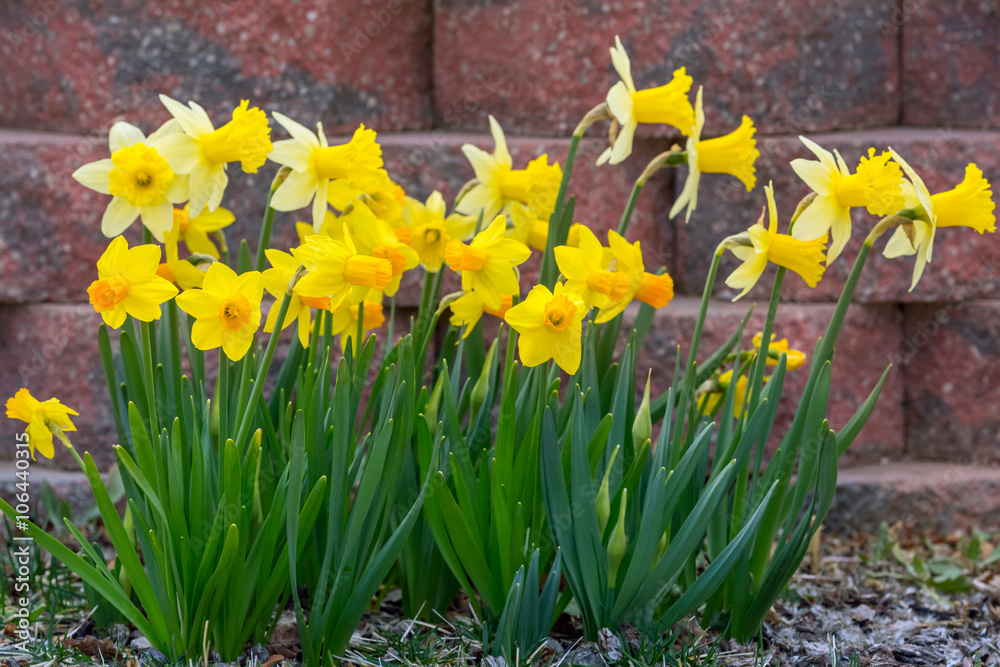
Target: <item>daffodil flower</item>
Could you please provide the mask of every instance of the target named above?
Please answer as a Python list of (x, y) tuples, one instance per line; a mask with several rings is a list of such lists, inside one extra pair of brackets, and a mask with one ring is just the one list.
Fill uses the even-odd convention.
[(176, 287), (157, 274), (161, 252), (158, 246), (151, 244), (138, 246), (130, 249), (124, 237), (120, 236), (114, 238), (97, 263), (98, 277), (87, 289), (90, 302), (109, 327), (120, 328), (128, 315), (145, 322), (159, 319), (161, 312), (160, 305), (176, 295), (178, 291)]
[(202, 289), (186, 290), (177, 296), (177, 305), (185, 312), (195, 318), (191, 334), (191, 341), (197, 349), (205, 351), (221, 347), (228, 358), (237, 362), (245, 356), (261, 323), (261, 303), (263, 292), (261, 273), (253, 271), (238, 275), (223, 263), (214, 261), (206, 272)]
[[(773, 366), (777, 365), (778, 359), (771, 357), (770, 353), (782, 354), (786, 354), (786, 370), (795, 370), (804, 365), (807, 359), (807, 355), (802, 351), (790, 348), (787, 338), (783, 338), (775, 341), (776, 335), (772, 333), (768, 349), (769, 351), (768, 359), (766, 361), (766, 365)], [(757, 332), (752, 339), (752, 344), (759, 354), (763, 337), (763, 332)]]
[(147, 138), (136, 126), (123, 122), (114, 123), (109, 133), (109, 146), (112, 157), (86, 164), (73, 172), (72, 177), (85, 186), (102, 194), (112, 195), (112, 199), (104, 213), (101, 224), (102, 233), (109, 238), (119, 236), (138, 218), (160, 243), (173, 223), (173, 205), (188, 200), (188, 177), (179, 175), (177, 164), (167, 157), (174, 155), (170, 147), (180, 135), (180, 126), (174, 121), (169, 121)]
[(632, 281), (627, 273), (610, 270), (605, 250), (599, 240), (589, 228), (583, 226), (580, 230), (579, 247), (559, 246), (554, 249), (555, 258), (559, 269), (565, 281), (565, 289), (577, 293), (586, 303), (601, 309), (608, 309), (623, 302), (627, 302), (632, 296)]
[[(621, 313), (633, 299), (637, 299), (657, 309), (664, 307), (673, 299), (673, 279), (667, 274), (654, 274), (646, 271), (639, 240), (631, 243), (615, 231), (608, 231), (609, 246), (605, 254), (609, 268), (629, 278), (629, 290), (625, 299), (610, 304), (600, 309), (595, 320), (596, 324), (609, 321)], [(580, 232), (582, 244), (584, 231), (582, 226)]]
[(315, 235), (307, 238), (305, 244), (292, 250), (292, 254), (309, 272), (299, 279), (294, 288), (295, 294), (315, 298), (330, 297), (330, 310), (335, 310), (354, 288), (361, 288), (362, 293), (368, 289), (383, 291), (393, 278), (393, 268), (390, 260), (360, 254), (349, 233), (345, 228), (343, 242), (324, 236)]
[[(374, 290), (370, 290), (359, 300), (348, 298), (333, 311), (331, 328), (334, 335), (338, 335), (342, 352), (346, 352), (348, 344), (352, 342), (357, 333), (358, 319), (361, 313), (363, 331), (370, 331), (381, 328), (386, 320), (382, 302), (383, 292)], [(353, 349), (356, 355), (359, 346), (355, 342)]]
[[(433, 273), (439, 271), (444, 263), (446, 246), (452, 239), (466, 240), (474, 233), (475, 221), (472, 217), (456, 213), (446, 216), (446, 204), (440, 192), (434, 190), (424, 203), (406, 196), (401, 215), (405, 223), (405, 229), (396, 228), (396, 234), (406, 241), (418, 254), (421, 265), (428, 271)], [(408, 238), (401, 237), (404, 230)]]
[(510, 308), (504, 316), (505, 321), (520, 334), (517, 345), (519, 357), (526, 367), (537, 366), (553, 358), (560, 368), (569, 374), (577, 373), (581, 359), (581, 349), (582, 321), (588, 310), (587, 305), (579, 295), (566, 289), (564, 283), (557, 283), (553, 292), (543, 285), (536, 285), (528, 294), (524, 301)]
[(316, 133), (278, 112), (273, 112), (275, 119), (293, 138), (276, 142), (269, 159), (293, 170), (272, 196), (271, 207), (278, 211), (292, 211), (307, 207), (311, 201), (314, 230), (318, 232), (324, 220), (331, 183), (350, 188), (353, 194), (350, 199), (376, 184), (382, 172), (382, 153), (375, 131), (361, 125), (347, 144), (329, 146), (321, 123), (317, 123)]
[(502, 215), (496, 217), (489, 227), (476, 235), (470, 243), (466, 244), (456, 239), (449, 242), (445, 249), (445, 260), (453, 271), (460, 272), (462, 276), (462, 290), (467, 291), (476, 291), (486, 305), (496, 311), (502, 306), (502, 294), (519, 294), (518, 278), (515, 268), (530, 257), (530, 249), (520, 242), (505, 237), (506, 220)]
[(478, 182), (456, 203), (456, 211), (472, 215), (482, 214), (483, 220), (491, 220), (499, 213), (506, 213), (514, 202), (531, 205), (541, 217), (548, 218), (554, 209), (555, 201), (562, 178), (562, 171), (557, 162), (549, 165), (547, 155), (543, 154), (529, 163), (525, 169), (514, 169), (503, 131), (494, 117), (490, 115), (489, 119), (495, 147), (491, 154), (471, 144), (462, 145), (462, 150), (472, 166)]
[[(272, 267), (262, 272), (263, 288), (279, 302), (271, 306), (264, 324), (264, 333), (273, 333), (280, 307), (278, 307), (286, 292), (300, 265), (298, 260), (290, 254), (276, 249), (266, 249), (265, 254)], [(293, 322), (297, 322), (297, 334), (302, 347), (308, 347), (312, 326), (311, 309), (329, 310), (330, 297), (310, 297), (293, 294), (289, 302), (284, 320), (279, 329), (284, 330)]]
[(392, 277), (383, 290), (390, 297), (396, 295), (403, 272), (414, 268), (421, 262), (418, 253), (410, 246), (400, 241), (388, 223), (376, 217), (365, 204), (358, 200), (353, 203), (353, 213), (356, 217), (352, 236), (359, 251), (363, 254), (389, 261), (392, 268)]
[(701, 173), (727, 173), (739, 179), (749, 192), (755, 187), (756, 179), (754, 163), (760, 154), (756, 147), (755, 128), (751, 119), (744, 115), (740, 127), (728, 134), (719, 137), (703, 140), (701, 138), (705, 122), (703, 103), (703, 90), (700, 86), (696, 97), (694, 130), (687, 140), (685, 150), (689, 172), (682, 191), (670, 210), (669, 217), (675, 217), (686, 205), (685, 222), (689, 221), (698, 201), (698, 189)]
[(874, 148), (870, 148), (867, 157), (862, 157), (855, 174), (851, 174), (844, 160), (836, 149), (831, 153), (807, 138), (800, 136), (802, 142), (819, 160), (794, 159), (790, 164), (793, 170), (817, 195), (799, 215), (792, 230), (793, 237), (806, 242), (830, 234), (830, 245), (827, 256), (828, 266), (840, 255), (850, 237), (852, 228), (851, 207), (866, 207), (871, 214), (882, 216), (894, 213), (903, 208), (902, 175), (898, 164), (891, 162), (891, 153), (885, 152), (876, 157)]
[(893, 158), (902, 168), (909, 180), (903, 184), (903, 193), (906, 207), (917, 212), (913, 222), (913, 238), (912, 242), (902, 227), (897, 227), (882, 253), (888, 258), (916, 255), (910, 292), (914, 289), (921, 277), (926, 265), (932, 258), (934, 239), (937, 227), (962, 226), (971, 227), (981, 234), (987, 231), (991, 233), (995, 232), (994, 204), (989, 182), (984, 178), (981, 170), (972, 162), (967, 167), (963, 181), (952, 189), (932, 196), (921, 178), (903, 158), (890, 148)]
[(486, 314), (503, 319), (506, 313), (512, 306), (513, 298), (511, 294), (501, 294), (501, 305), (499, 309), (492, 309), (487, 306), (479, 295), (474, 292), (466, 292), (461, 294), (456, 298), (450, 300), (449, 304), (452, 314), (449, 321), (454, 326), (459, 327), (466, 326), (462, 335), (463, 339), (468, 336), (484, 314)]
[(695, 124), (694, 113), (687, 95), (693, 82), (683, 66), (674, 71), (672, 80), (667, 84), (651, 89), (637, 90), (633, 82), (630, 61), (620, 39), (616, 36), (616, 45), (610, 49), (612, 64), (621, 78), (609, 91), (606, 99), (609, 109), (620, 126), (612, 146), (605, 150), (598, 158), (597, 164), (619, 164), (631, 154), (634, 134), (639, 123), (650, 124), (668, 124), (677, 128), (685, 135), (691, 135)]
[(65, 433), (77, 430), (69, 416), (78, 416), (78, 412), (64, 405), (56, 398), (40, 401), (34, 398), (26, 388), (21, 388), (6, 403), (6, 417), (28, 423), (24, 431), (28, 436), (28, 443), (32, 459), (34, 459), (36, 450), (49, 460), (54, 457), (53, 435), (68, 447), (73, 448)]
[(202, 210), (202, 213), (192, 218), (190, 214), (190, 206), (186, 205), (182, 208), (175, 208), (173, 212), (173, 224), (172, 231), (176, 232), (176, 240), (184, 242), (189, 252), (207, 255), (219, 260), (219, 252), (214, 242), (209, 238), (208, 234), (221, 230), (234, 222), (235, 218), (233, 213), (227, 209), (220, 207), (213, 211)]
[(244, 172), (255, 173), (265, 162), (273, 147), (270, 138), (270, 127), (265, 113), (257, 107), (249, 107), (247, 99), (234, 109), (231, 120), (216, 130), (204, 108), (192, 101), (187, 106), (162, 94), (160, 100), (181, 126), (184, 134), (178, 134), (171, 145), (168, 158), (177, 173), (190, 175), (190, 215), (197, 216), (207, 207), (209, 211), (215, 211), (219, 206), (228, 182), (225, 166), (231, 162), (240, 162)]
[(742, 290), (733, 300), (741, 298), (755, 285), (770, 261), (796, 273), (811, 287), (815, 288), (824, 273), (823, 254), (826, 238), (821, 238), (810, 241), (801, 241), (788, 234), (780, 234), (777, 230), (777, 214), (772, 187), (770, 183), (765, 189), (768, 205), (769, 224), (766, 228), (763, 224), (764, 215), (745, 233), (725, 241), (726, 245), (743, 263), (725, 281), (729, 287)]

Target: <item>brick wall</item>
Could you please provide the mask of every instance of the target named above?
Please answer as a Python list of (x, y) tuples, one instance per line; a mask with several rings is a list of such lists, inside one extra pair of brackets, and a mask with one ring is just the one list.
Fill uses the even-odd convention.
[[(156, 93), (198, 101), (217, 117), (241, 97), (309, 124), (321, 119), (329, 134), (344, 134), (362, 122), (379, 130), (389, 170), (417, 198), (440, 188), (449, 200), (473, 173), (458, 149), (467, 140), (488, 147), (487, 114), (494, 114), (507, 131), (517, 164), (544, 150), (562, 160), (569, 131), (616, 79), (606, 49), (621, 34), (640, 86), (661, 83), (682, 64), (705, 89), (710, 128), (732, 128), (746, 112), (759, 127), (759, 181), (774, 180), (779, 207), (787, 213), (807, 191), (786, 163), (806, 154), (795, 137), (802, 132), (854, 162), (868, 146), (891, 146), (909, 158), (934, 191), (960, 181), (965, 163), (975, 160), (994, 183), (1000, 173), (1000, 9), (997, 0), (932, 3), (926, 0), (631, 1), (559, 0), (168, 1), (28, 0), (0, 2), (0, 153), (6, 158), (0, 171), (0, 388), (9, 396), (22, 384), (43, 398), (54, 394), (80, 411), (78, 443), (106, 463), (114, 434), (96, 353), (97, 316), (85, 301), (94, 263), (106, 244), (98, 226), (105, 199), (72, 182), (69, 174), (80, 164), (106, 156), (106, 132), (114, 120), (127, 119), (148, 130), (167, 118)], [(997, 237), (944, 229), (921, 285), (908, 293), (910, 264), (874, 257), (864, 275), (838, 351), (831, 411), (835, 427), (841, 426), (889, 362), (895, 364), (872, 422), (848, 455), (849, 465), (908, 460), (987, 465), (1000, 463), (1000, 262)], [(644, 190), (630, 232), (675, 275), (679, 298), (657, 316), (644, 357), (662, 379), (668, 374), (675, 346), (686, 341), (711, 250), (724, 235), (746, 228), (764, 203), (761, 188), (748, 195), (732, 178), (704, 177), (698, 210), (688, 226), (665, 215), (684, 171), (659, 173)], [(571, 188), (579, 195), (578, 218), (603, 230), (615, 224), (634, 179), (648, 160), (677, 138), (661, 131), (640, 132), (635, 153), (623, 167), (596, 169), (592, 161), (605, 145), (596, 129), (583, 145)], [(815, 291), (790, 278), (779, 314), (779, 334), (808, 351), (825, 325), (870, 219), (858, 214), (855, 240)], [(264, 188), (276, 169), (270, 164), (257, 175), (236, 175), (224, 203), (238, 214), (229, 238), (256, 238)], [(716, 340), (770, 287), (766, 278), (750, 298), (735, 306), (721, 280), (707, 335)], [(279, 214), (276, 243), (291, 243), (293, 216)], [(12, 423), (0, 425), (0, 457), (10, 454)], [(400, 307), (416, 305), (416, 285), (406, 285)], [(802, 378), (792, 378), (788, 390), (799, 391)]]

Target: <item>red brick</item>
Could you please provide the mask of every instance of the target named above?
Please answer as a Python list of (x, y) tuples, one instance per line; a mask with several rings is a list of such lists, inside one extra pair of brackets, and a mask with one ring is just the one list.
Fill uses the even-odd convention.
[(1000, 65), (1000, 7), (996, 1), (955, 0), (951, 2), (926, 2), (907, 0), (895, 11), (895, 19), (888, 27), (889, 31), (897, 29), (902, 33), (903, 83), (903, 121), (908, 124), (945, 126), (949, 127), (996, 128), (1000, 123), (1000, 92), (997, 75)]
[(289, 3), (222, 0), (206, 3), (177, 0), (149, 3), (126, 0), (96, 3), (79, 0), (36, 0), (0, 6), (0, 21), (6, 29), (0, 52), (9, 66), (0, 71), (0, 88), (6, 92), (0, 103), (0, 126), (71, 132), (104, 131), (116, 120), (126, 119), (141, 125), (155, 125), (168, 118), (156, 94), (200, 102), (214, 119), (227, 118), (242, 96), (269, 110), (279, 110), (307, 124), (322, 120), (331, 131), (352, 129), (361, 121), (380, 130), (416, 129), (430, 127), (430, 4), (428, 0), (366, 0), (333, 6), (319, 0)]
[(904, 333), (899, 355), (905, 366), (907, 438), (908, 453), (918, 458), (973, 463), (1000, 463), (1000, 343), (1000, 300), (970, 300), (953, 303), (909, 305), (904, 308)]
[[(111, 447), (118, 442), (108, 392), (100, 365), (96, 334), (101, 319), (89, 305), (0, 306), (0, 383), (5, 399), (24, 386), (40, 401), (55, 397), (81, 414), (73, 420), (78, 430), (70, 436), (78, 453), (90, 452), (101, 470), (105, 470), (115, 459)], [(21, 423), (4, 418), (0, 440), (0, 458), (12, 459), (14, 455), (14, 433)], [(56, 441), (54, 466), (75, 470), (77, 466), (69, 451)]]
[[(757, 143), (762, 155), (757, 164), (758, 185), (751, 194), (734, 178), (709, 174), (702, 179), (699, 206), (689, 224), (677, 224), (677, 241), (683, 263), (679, 273), (680, 289), (688, 293), (701, 293), (713, 249), (727, 236), (744, 230), (757, 219), (766, 202), (763, 186), (773, 179), (780, 223), (784, 226), (799, 200), (810, 191), (787, 164), (796, 157), (815, 157), (794, 137), (761, 137)], [(909, 293), (913, 263), (911, 258), (888, 260), (880, 256), (888, 235), (876, 244), (858, 286), (854, 300), (865, 302), (923, 302), (1000, 295), (998, 241), (993, 234), (980, 235), (969, 229), (941, 229), (936, 236), (934, 256), (917, 287)], [(852, 168), (870, 146), (883, 151), (888, 145), (898, 151), (924, 179), (932, 193), (949, 189), (962, 180), (967, 162), (975, 162), (994, 183), (1000, 171), (1000, 133), (895, 128), (852, 133), (809, 136), (828, 150), (838, 149)], [(861, 245), (877, 220), (865, 210), (853, 210), (855, 228), (851, 242), (814, 291), (793, 274), (786, 277), (782, 298), (798, 301), (836, 301)], [(728, 252), (720, 269), (715, 294), (732, 298), (738, 293), (724, 286), (724, 279), (739, 262)], [(773, 280), (773, 268), (767, 272), (747, 299), (768, 300)], [(687, 174), (683, 166), (676, 175), (678, 192)]]
[(892, 18), (895, 2), (797, 0), (778, 4), (720, 0), (618, 6), (581, 0), (514, 1), (485, 0), (481, 1), (454, 0), (435, 3), (434, 78), (436, 109), (446, 128), (482, 131), (489, 112), (514, 134), (568, 134), (587, 110), (603, 101), (608, 89), (618, 80), (607, 51), (619, 34), (633, 62), (633, 76), (639, 88), (664, 84), (675, 69), (685, 65), (697, 84), (704, 84), (710, 122), (720, 128), (735, 126), (744, 113), (753, 117), (765, 133), (780, 134), (876, 126), (895, 123), (898, 117), (898, 37), (883, 38), (878, 24)]
[[(889, 363), (894, 362), (899, 349), (900, 327), (898, 309), (888, 305), (856, 305), (851, 308), (839, 338), (833, 368), (828, 416), (835, 431), (841, 429), (866, 398)], [(667, 390), (672, 377), (678, 344), (685, 362), (700, 303), (692, 297), (679, 297), (656, 315), (639, 358), (637, 375), (651, 368), (658, 393)], [(862, 433), (842, 459), (847, 464), (877, 462), (884, 458), (897, 459), (904, 454), (903, 374), (898, 368), (890, 371), (874, 413)], [(779, 306), (775, 327), (777, 338), (787, 338), (791, 347), (811, 355), (818, 338), (824, 334), (834, 306), (825, 304), (783, 304)], [(709, 308), (698, 358), (703, 360), (716, 349), (734, 332), (751, 305), (713, 301)], [(774, 448), (789, 426), (808, 374), (808, 366), (786, 374), (783, 396), (770, 449)], [(755, 310), (745, 330), (743, 349), (750, 347), (753, 334), (762, 330), (766, 306)]]
[(1000, 469), (940, 463), (898, 462), (887, 465), (853, 468), (840, 471), (836, 496), (823, 526), (836, 533), (849, 536), (860, 531), (875, 534), (883, 521), (891, 524), (900, 521), (906, 531), (925, 531), (933, 534), (949, 536), (994, 525), (1000, 512)]

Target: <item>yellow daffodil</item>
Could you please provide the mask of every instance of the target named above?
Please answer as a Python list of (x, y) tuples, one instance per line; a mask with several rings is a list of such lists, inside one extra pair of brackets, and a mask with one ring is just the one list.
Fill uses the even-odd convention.
[(674, 217), (686, 206), (685, 222), (689, 221), (691, 215), (697, 206), (700, 177), (702, 173), (727, 173), (739, 179), (749, 192), (755, 187), (756, 179), (754, 163), (760, 154), (756, 147), (755, 128), (751, 119), (744, 115), (740, 127), (728, 134), (719, 137), (703, 140), (701, 138), (705, 120), (702, 97), (703, 89), (699, 86), (695, 107), (695, 126), (692, 134), (687, 140), (685, 149), (689, 173), (682, 191), (670, 211), (670, 217)]
[[(446, 204), (440, 192), (434, 190), (424, 204), (410, 197), (406, 197), (402, 211), (402, 216), (409, 239), (405, 240), (417, 253), (423, 267), (431, 273), (439, 271), (444, 263), (446, 246), (452, 239), (465, 240), (473, 234), (476, 222), (472, 217), (456, 213), (446, 216)], [(396, 232), (399, 237), (402, 230), (397, 228)]]
[(190, 175), (190, 215), (197, 216), (207, 207), (209, 211), (215, 211), (219, 206), (227, 184), (226, 165), (231, 162), (240, 162), (244, 172), (255, 173), (265, 162), (273, 147), (270, 138), (270, 128), (266, 114), (257, 107), (249, 107), (247, 99), (234, 109), (231, 121), (216, 129), (204, 109), (195, 102), (189, 102), (188, 106), (161, 94), (160, 100), (181, 126), (184, 134), (180, 135), (168, 158), (178, 173)]
[(148, 322), (159, 318), (161, 314), (160, 305), (176, 295), (178, 291), (176, 287), (157, 274), (161, 251), (158, 246), (151, 244), (138, 246), (130, 249), (123, 236), (114, 238), (97, 263), (98, 277), (87, 289), (90, 302), (109, 327), (116, 328), (122, 326), (128, 314), (141, 321)]
[(8, 418), (15, 419), (26, 422), (27, 426), (24, 431), (28, 436), (28, 443), (33, 460), (37, 451), (50, 460), (54, 455), (53, 436), (59, 438), (67, 447), (73, 448), (65, 433), (77, 430), (69, 416), (78, 416), (79, 413), (64, 405), (56, 398), (40, 401), (34, 398), (26, 388), (21, 388), (6, 403), (6, 414)]
[(178, 175), (178, 167), (171, 157), (174, 153), (170, 148), (180, 134), (180, 126), (174, 121), (169, 121), (147, 138), (136, 126), (123, 122), (114, 123), (109, 134), (109, 146), (112, 157), (87, 164), (74, 171), (72, 177), (85, 186), (102, 194), (112, 195), (112, 199), (104, 213), (101, 224), (102, 233), (108, 237), (115, 237), (124, 232), (138, 217), (160, 243), (173, 223), (173, 204), (185, 202), (189, 197), (188, 177)]
[(166, 262), (161, 264), (157, 269), (157, 274), (170, 282), (175, 283), (182, 289), (202, 288), (205, 273), (212, 262), (212, 258), (207, 255), (194, 256), (186, 260), (180, 260), (179, 255), (178, 238), (179, 234), (176, 229), (166, 232), (164, 246), (166, 257)]
[(530, 257), (530, 249), (522, 243), (505, 237), (506, 219), (502, 215), (496, 217), (489, 227), (475, 236), (469, 245), (455, 239), (446, 244), (445, 261), (453, 271), (460, 272), (462, 276), (462, 290), (475, 291), (487, 306), (498, 311), (502, 303), (502, 294), (519, 294), (518, 276), (515, 268)]
[[(715, 383), (717, 386), (716, 390), (703, 393), (699, 402), (699, 409), (701, 414), (708, 415), (712, 414), (723, 399), (727, 390), (732, 382), (733, 370), (727, 370), (718, 377)], [(737, 378), (734, 393), (734, 414), (737, 419), (742, 416), (745, 405), (745, 400), (748, 384), (748, 378), (742, 374)]]
[(827, 256), (828, 266), (840, 255), (850, 237), (852, 228), (851, 207), (866, 207), (871, 214), (882, 216), (894, 213), (903, 208), (902, 175), (898, 164), (891, 162), (891, 154), (886, 151), (876, 157), (874, 148), (870, 148), (867, 157), (862, 157), (855, 174), (851, 174), (844, 160), (836, 149), (831, 153), (807, 138), (799, 136), (802, 142), (819, 160), (794, 159), (790, 164), (793, 170), (817, 195), (812, 202), (797, 218), (791, 233), (797, 240), (808, 241), (823, 237), (830, 232), (830, 245)]
[[(363, 331), (370, 331), (381, 328), (386, 320), (382, 303), (383, 293), (375, 290), (371, 290), (360, 300), (352, 303), (353, 299), (347, 299), (333, 311), (332, 328), (332, 334), (338, 335), (342, 352), (346, 352), (348, 344), (352, 342), (357, 333), (359, 314), (361, 314)], [(355, 342), (353, 349), (356, 355), (358, 350)]]
[(449, 302), (449, 306), (452, 312), (450, 323), (457, 327), (466, 326), (462, 335), (463, 339), (468, 336), (479, 321), (484, 313), (503, 319), (506, 313), (512, 306), (512, 294), (501, 294), (501, 307), (497, 309), (491, 309), (483, 301), (481, 297), (474, 292), (466, 292)]
[[(265, 254), (272, 267), (262, 273), (263, 288), (278, 301), (270, 308), (264, 324), (264, 333), (273, 332), (282, 301), (289, 285), (300, 265), (298, 260), (290, 254), (276, 249), (266, 249)], [(329, 310), (330, 297), (310, 297), (294, 294), (290, 299), (285, 318), (281, 326), (282, 331), (293, 322), (297, 322), (297, 334), (302, 347), (308, 347), (312, 326), (311, 309), (314, 308), (320, 311)]]
[(518, 353), (522, 363), (527, 367), (532, 367), (553, 359), (560, 368), (570, 375), (577, 372), (581, 359), (581, 347), (582, 321), (588, 309), (587, 305), (578, 294), (567, 290), (563, 283), (557, 283), (553, 292), (543, 285), (534, 286), (524, 301), (510, 308), (504, 316), (505, 321), (519, 333), (518, 344)]
[(823, 266), (825, 242), (823, 237), (810, 241), (801, 241), (788, 234), (780, 234), (777, 230), (777, 214), (772, 187), (770, 183), (765, 189), (768, 205), (769, 224), (766, 228), (763, 223), (764, 215), (745, 233), (732, 238), (726, 243), (735, 256), (744, 262), (725, 281), (729, 287), (742, 290), (733, 300), (741, 298), (755, 285), (766, 268), (769, 261), (795, 272), (811, 287), (816, 287), (824, 272)]
[(376, 217), (361, 200), (356, 200), (352, 205), (352, 212), (355, 217), (354, 230), (352, 236), (360, 253), (373, 257), (388, 260), (392, 268), (392, 277), (383, 290), (390, 297), (396, 295), (402, 275), (406, 270), (414, 269), (420, 262), (418, 253), (410, 246), (400, 241), (388, 223)]
[(335, 310), (355, 287), (382, 291), (388, 286), (393, 276), (393, 265), (388, 259), (359, 254), (350, 234), (345, 229), (343, 242), (324, 236), (311, 236), (306, 239), (306, 244), (292, 250), (292, 254), (309, 272), (295, 284), (294, 292), (301, 296), (316, 298), (330, 297), (330, 310)]
[(606, 100), (612, 114), (620, 126), (612, 146), (605, 150), (598, 159), (597, 164), (618, 164), (631, 154), (634, 134), (639, 123), (650, 124), (668, 124), (677, 128), (685, 135), (691, 135), (695, 123), (694, 112), (687, 96), (694, 79), (687, 75), (684, 67), (675, 70), (671, 82), (652, 89), (636, 90), (632, 77), (630, 61), (620, 39), (616, 36), (616, 45), (610, 49), (612, 64), (622, 80), (614, 85), (608, 92)]
[(286, 129), (292, 138), (276, 142), (270, 158), (275, 162), (288, 167), (293, 171), (272, 195), (271, 206), (278, 211), (295, 211), (311, 204), (314, 230), (318, 232), (324, 220), (331, 182), (345, 181), (344, 186), (357, 189), (358, 193), (376, 184), (382, 172), (382, 153), (375, 131), (361, 125), (347, 144), (329, 146), (321, 123), (317, 123), (317, 133), (275, 111), (274, 119)]
[[(637, 299), (657, 309), (664, 307), (673, 299), (673, 280), (668, 274), (654, 274), (646, 271), (639, 241), (630, 243), (615, 231), (608, 231), (609, 247), (606, 254), (609, 259), (609, 267), (613, 266), (614, 270), (628, 277), (630, 282), (627, 297), (621, 301), (613, 302), (599, 310), (594, 322), (601, 323), (609, 321), (621, 313), (633, 299)], [(583, 227), (580, 228), (581, 244), (583, 239)]]
[(173, 212), (173, 224), (172, 231), (176, 232), (176, 239), (184, 242), (189, 252), (207, 255), (218, 260), (219, 252), (214, 242), (209, 238), (209, 234), (220, 230), (232, 224), (236, 217), (227, 209), (220, 207), (213, 211), (204, 210), (192, 219), (190, 215), (190, 206), (186, 205), (182, 208), (175, 208)]
[(897, 227), (882, 253), (888, 258), (910, 255), (916, 255), (913, 276), (910, 291), (914, 289), (921, 277), (927, 263), (931, 261), (935, 234), (938, 227), (959, 226), (971, 227), (980, 233), (995, 232), (994, 204), (989, 182), (984, 178), (981, 170), (972, 162), (967, 166), (964, 179), (958, 186), (945, 192), (931, 195), (923, 181), (907, 162), (890, 148), (893, 158), (902, 168), (909, 180), (903, 184), (905, 206), (918, 214), (913, 221), (913, 238), (912, 242), (902, 227)]
[(628, 301), (632, 293), (632, 282), (628, 273), (609, 270), (605, 249), (591, 230), (583, 226), (579, 232), (579, 247), (559, 246), (554, 249), (556, 262), (565, 282), (566, 289), (578, 294), (584, 302), (602, 310), (603, 315), (614, 306)]
[(544, 252), (547, 244), (549, 229), (549, 217), (545, 216), (532, 207), (515, 201), (509, 209), (509, 215), (513, 226), (507, 231), (510, 237), (539, 251)]
[[(777, 365), (778, 359), (771, 357), (770, 352), (786, 355), (786, 370), (795, 370), (804, 365), (807, 359), (805, 352), (799, 350), (791, 349), (786, 338), (775, 340), (776, 335), (772, 333), (769, 348), (769, 355), (765, 365), (773, 366)], [(759, 332), (753, 336), (752, 343), (755, 349), (759, 352), (761, 348), (763, 333)]]
[(238, 275), (222, 262), (214, 262), (206, 272), (202, 289), (187, 290), (177, 296), (177, 304), (184, 311), (196, 319), (192, 328), (191, 339), (196, 348), (203, 351), (222, 347), (223, 352), (234, 362), (243, 358), (249, 349), (261, 321), (261, 303), (263, 292), (261, 273), (253, 271)]
[(531, 205), (543, 217), (547, 218), (552, 213), (562, 176), (562, 171), (557, 162), (549, 165), (547, 155), (543, 154), (529, 163), (525, 169), (514, 169), (503, 131), (494, 117), (489, 118), (495, 148), (492, 155), (471, 144), (462, 145), (462, 150), (473, 168), (478, 182), (456, 204), (456, 211), (472, 215), (482, 215), (484, 221), (493, 219), (498, 213), (506, 213), (514, 202)]

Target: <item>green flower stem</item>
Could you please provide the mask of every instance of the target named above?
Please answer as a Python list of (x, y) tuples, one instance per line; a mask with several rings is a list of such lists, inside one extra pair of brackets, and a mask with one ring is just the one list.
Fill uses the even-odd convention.
[(140, 326), (143, 349), (144, 377), (146, 385), (146, 392), (147, 396), (149, 424), (151, 432), (155, 437), (159, 438), (159, 427), (155, 391), (155, 384), (153, 372), (152, 339), (151, 325), (147, 322), (140, 322)]
[[(241, 361), (241, 368), (238, 400), (236, 405), (240, 408), (247, 408), (247, 401), (250, 389), (250, 381), (251, 369), (253, 365), (253, 359), (254, 345), (252, 344), (247, 353)], [(276, 324), (275, 328), (280, 330), (280, 327)]]
[(171, 347), (172, 381), (174, 392), (176, 415), (182, 411), (182, 397), (181, 380), (182, 374), (181, 365), (180, 340), (178, 328), (180, 320), (179, 311), (175, 299), (171, 299), (168, 303), (167, 310), (167, 323), (169, 328), (169, 332)]
[(579, 123), (571, 136), (561, 179), (552, 214), (549, 220), (549, 230), (540, 270), (541, 283), (552, 289), (556, 280), (557, 274), (554, 268), (554, 247), (564, 244), (568, 235), (571, 220), (564, 220), (566, 198), (580, 142), (589, 127), (599, 120), (612, 118), (606, 103), (601, 103), (590, 110)]
[[(249, 432), (250, 426), (257, 402), (260, 398), (263, 387), (276, 347), (280, 332), (280, 326), (276, 325), (269, 338), (262, 362), (251, 390), (249, 400), (240, 406), (244, 411), (237, 437), (235, 441), (238, 446), (245, 440)], [(284, 321), (292, 296), (292, 285), (285, 291), (275, 323), (280, 323)]]
[(686, 365), (685, 383), (693, 392), (695, 377), (694, 368), (709, 303), (713, 290), (718, 269), (724, 250), (721, 246), (714, 253), (707, 277), (701, 301), (698, 318), (696, 322)]
[(617, 230), (618, 234), (623, 235), (625, 234), (629, 224), (640, 192), (645, 182), (637, 179), (632, 189), (618, 226)]
[(639, 195), (646, 182), (661, 168), (677, 166), (686, 163), (687, 153), (676, 148), (659, 155), (650, 162), (636, 181), (631, 192), (617, 229), (617, 233), (624, 236), (629, 224)]
[(443, 270), (443, 267), (436, 272), (425, 272), (424, 282), (417, 316), (415, 336), (415, 340), (418, 346), (419, 356), (417, 362), (418, 368), (423, 369), (430, 337), (430, 332), (433, 327), (434, 315), (436, 308), (435, 304), (439, 293)]
[(259, 237), (254, 266), (255, 271), (261, 271), (264, 269), (266, 258), (265, 252), (269, 245), (270, 239), (272, 232), (275, 211), (271, 206), (271, 201), (277, 186), (273, 184), (268, 194), (266, 206)]
[(230, 362), (227, 356), (221, 347), (219, 349), (219, 364), (217, 384), (218, 416), (218, 440), (220, 447), (220, 451), (224, 451), (224, 447), (229, 435), (229, 409), (230, 405), (229, 396), (229, 386)]
[(769, 346), (780, 299), (780, 295), (786, 268), (779, 266), (776, 273), (762, 335), (760, 350), (757, 356), (757, 360), (753, 367), (750, 385), (751, 390), (747, 415), (752, 415), (759, 405), (765, 367), (769, 356)]

